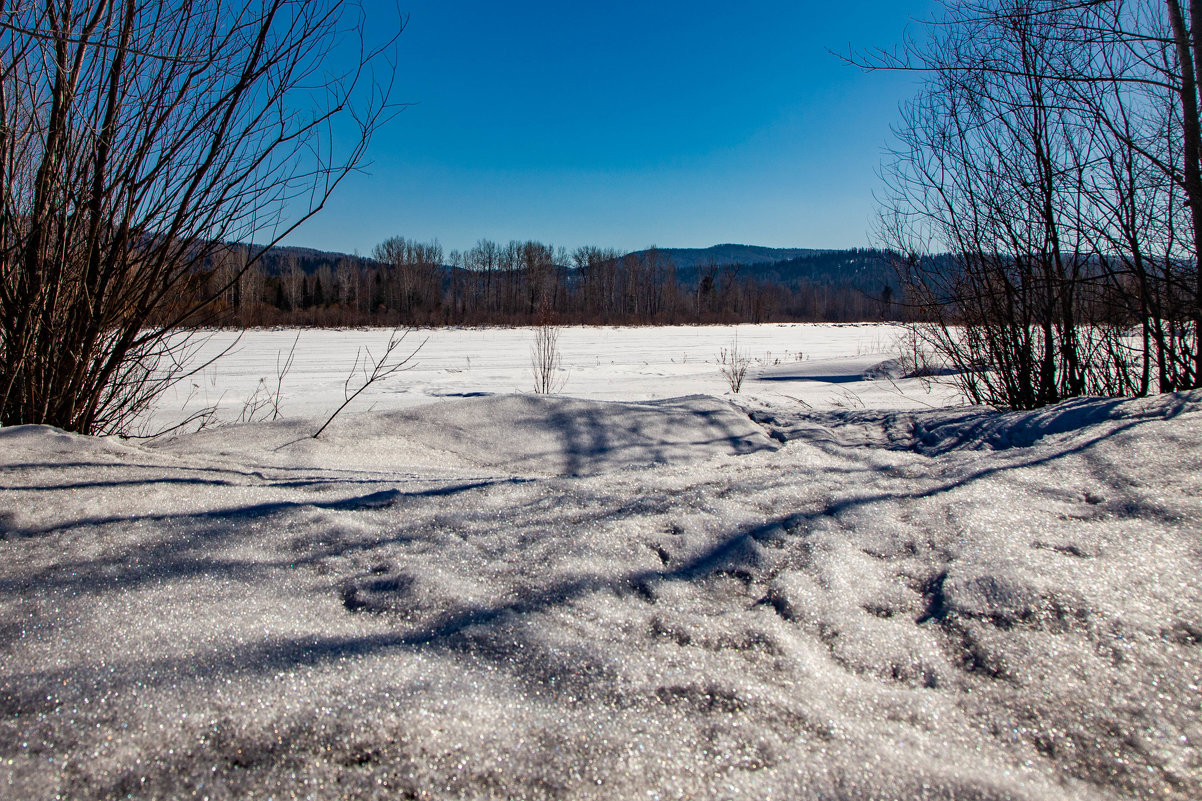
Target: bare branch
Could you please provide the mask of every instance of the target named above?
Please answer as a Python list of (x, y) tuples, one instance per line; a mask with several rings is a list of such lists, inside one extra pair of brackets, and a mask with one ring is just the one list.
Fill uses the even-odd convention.
[[(366, 20), (349, 0), (262, 0), (226, 3), (107, 0), (74, 4), (55, 1), (7, 6), (0, 27), (0, 273), (0, 424), (37, 422), (88, 433), (127, 433), (153, 397), (180, 378), (173, 337), (179, 326), (211, 320), (220, 299), (260, 258), (261, 248), (246, 253), (222, 286), (209, 283), (207, 272), (241, 241), (273, 244), (318, 211), (345, 175), (362, 167), (373, 132), (398, 110), (389, 100), (393, 79), (392, 50), (404, 20), (370, 26), (383, 42), (368, 44)], [(336, 62), (351, 67), (333, 73)]]
[[(409, 363), (427, 342), (428, 337), (400, 360), (395, 360), (393, 355), (411, 331), (405, 330), (399, 334), (395, 329), (390, 336), (389, 341), (378, 359), (373, 358), (369, 350), (364, 349), (357, 354), (356, 359), (344, 383), (344, 401), (313, 434), (312, 438), (316, 439), (345, 408), (360, 394), (375, 383), (384, 381), (395, 373), (414, 368)], [(354, 390), (350, 389), (358, 372), (362, 372), (362, 380)]]

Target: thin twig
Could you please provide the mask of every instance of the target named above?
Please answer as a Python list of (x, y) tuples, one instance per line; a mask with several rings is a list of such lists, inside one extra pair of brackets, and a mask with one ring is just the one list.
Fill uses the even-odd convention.
[[(344, 401), (326, 420), (311, 437), (316, 439), (338, 415), (345, 408), (360, 394), (371, 385), (403, 370), (412, 369), (415, 365), (406, 366), (428, 341), (428, 337), (411, 352), (398, 362), (390, 363), (392, 355), (411, 331), (407, 330), (397, 336), (397, 329), (394, 329), (384, 351), (378, 360), (373, 360), (370, 351), (365, 348), (357, 353), (355, 362), (350, 371), (344, 384)], [(355, 391), (350, 389), (352, 381), (361, 367), (364, 377), (363, 382)], [(371, 367), (370, 375), (367, 370), (370, 363)]]

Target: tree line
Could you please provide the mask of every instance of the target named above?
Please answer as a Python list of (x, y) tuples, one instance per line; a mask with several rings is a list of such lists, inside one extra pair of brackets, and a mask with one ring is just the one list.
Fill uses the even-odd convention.
[(533, 241), (512, 241), (504, 245), (484, 239), (468, 250), (445, 253), (440, 245), (393, 237), (377, 245), (371, 258), (286, 249), (247, 265), (250, 249), (233, 245), (204, 269), (196, 288), (197, 294), (216, 293), (217, 301), (191, 322), (248, 327), (269, 325), (350, 326), (529, 325), (551, 319), (560, 324), (670, 324), (821, 321), (836, 322), (893, 319), (905, 311), (890, 281), (890, 253), (871, 250), (828, 251), (778, 264), (738, 265), (703, 264), (678, 270), (670, 257), (655, 248), (628, 254), (590, 246), (569, 250)]

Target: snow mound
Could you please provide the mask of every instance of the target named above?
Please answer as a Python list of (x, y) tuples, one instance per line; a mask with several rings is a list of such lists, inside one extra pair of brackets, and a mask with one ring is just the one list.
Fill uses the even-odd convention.
[(71, 433), (48, 425), (23, 425), (8, 427), (0, 427), (0, 446), (14, 459), (28, 459), (32, 461), (43, 461), (64, 456), (76, 459), (98, 459), (109, 462), (135, 457), (138, 453), (137, 449), (114, 437), (90, 437)]
[(756, 374), (755, 380), (766, 382), (776, 382), (784, 384), (791, 382), (815, 382), (829, 384), (852, 384), (861, 381), (865, 375), (881, 364), (880, 355), (864, 355), (856, 357), (846, 357), (834, 359), (817, 359), (779, 364), (765, 367)]
[(958, 370), (949, 366), (940, 366), (932, 364), (921, 364), (916, 366), (913, 358), (896, 357), (878, 363), (864, 371), (863, 376), (865, 380), (878, 381), (876, 380), (895, 381), (912, 378), (920, 378), (931, 379), (954, 375)]
[(867, 409), (817, 411), (795, 407), (762, 405), (749, 411), (749, 416), (781, 443), (799, 440), (817, 444), (881, 448), (913, 451), (931, 456), (960, 451), (1002, 450), (1031, 447), (1042, 441), (1077, 441), (1082, 444), (1091, 439), (1110, 437), (1143, 423), (1202, 419), (1202, 390), (1134, 399), (1079, 398), (1033, 411), (1002, 412), (982, 407), (958, 407), (922, 411)]
[(273, 465), (287, 464), (362, 469), (468, 470), (515, 475), (589, 475), (633, 467), (692, 463), (720, 456), (739, 455), (774, 449), (780, 446), (742, 412), (726, 402), (706, 395), (645, 402), (596, 401), (550, 396), (515, 394), (454, 399), (398, 411), (349, 414), (336, 420), (317, 441), (309, 435), (319, 424), (308, 421), (230, 427), (174, 439), (164, 446), (174, 453), (207, 452), (239, 457), (248, 464)]
[(777, 444), (745, 415), (724, 401), (706, 395), (638, 403), (606, 402), (534, 395), (505, 395), (434, 404), (390, 415), (389, 423), (405, 429), (413, 441), (489, 468), (509, 467), (517, 471), (567, 475), (585, 475), (638, 466), (688, 463), (723, 455), (739, 455), (777, 448)]
[(1182, 416), (1197, 416), (1202, 409), (1202, 390), (1134, 399), (1078, 398), (1037, 410), (1001, 413), (973, 408), (942, 411), (915, 417), (914, 436), (916, 448), (930, 454), (946, 452), (954, 449), (999, 450), (1028, 447), (1046, 438), (1110, 436), (1144, 421), (1169, 420)]

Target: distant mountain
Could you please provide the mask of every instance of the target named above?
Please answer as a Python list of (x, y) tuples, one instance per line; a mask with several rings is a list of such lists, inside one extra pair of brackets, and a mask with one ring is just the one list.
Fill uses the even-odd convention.
[[(815, 285), (857, 287), (862, 290), (879, 290), (885, 284), (896, 285), (893, 255), (885, 251), (870, 249), (826, 250), (810, 249), (778, 249), (743, 246), (719, 246), (732, 248), (731, 256), (745, 250), (748, 255), (762, 256), (766, 252), (772, 255), (771, 259), (758, 258), (753, 261), (721, 261), (711, 258), (693, 260), (688, 258), (679, 260), (675, 255), (679, 250), (664, 250), (659, 252), (672, 255), (678, 280), (682, 285), (695, 286), (708, 273), (714, 278), (727, 277), (795, 288), (804, 284)], [(685, 253), (709, 253), (715, 249), (704, 249)]]
[(800, 257), (768, 263), (749, 264), (739, 268), (739, 276), (765, 283), (796, 287), (804, 283), (814, 284), (855, 286), (864, 289), (879, 289), (885, 284), (896, 284), (895, 255), (886, 251), (870, 249), (850, 249), (846, 250), (812, 251)]
[(336, 252), (330, 252), (312, 248), (289, 246), (276, 246), (267, 250), (260, 259), (259, 267), (267, 275), (277, 275), (285, 271), (291, 263), (307, 274), (312, 274), (324, 265), (334, 270), (340, 263), (348, 262), (360, 267), (368, 266), (374, 264), (372, 260), (359, 256)]
[[(711, 265), (724, 266), (738, 264), (742, 265), (762, 263), (774, 263), (825, 252), (821, 250), (798, 248), (775, 248), (737, 244), (722, 244), (704, 248), (656, 248), (658, 252), (671, 258), (678, 270), (685, 270), (703, 265)], [(641, 255), (649, 251), (637, 251), (634, 255)]]

